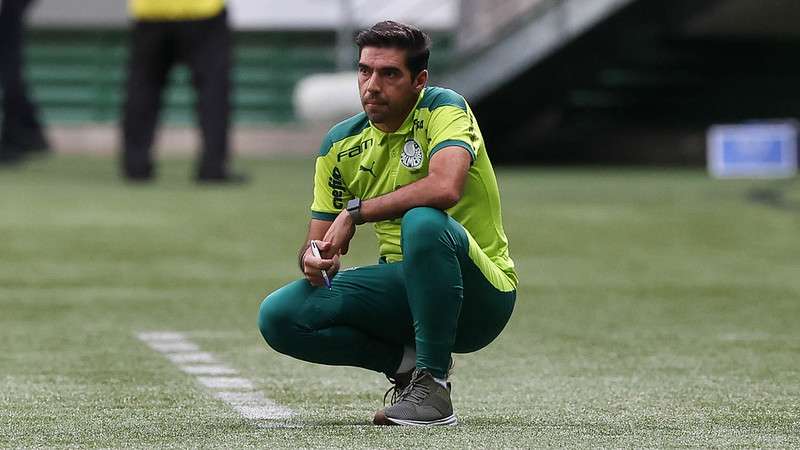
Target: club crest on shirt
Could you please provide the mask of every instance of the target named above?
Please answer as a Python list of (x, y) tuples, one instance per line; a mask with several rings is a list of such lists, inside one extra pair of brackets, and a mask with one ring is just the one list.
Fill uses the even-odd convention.
[(410, 169), (418, 169), (422, 167), (423, 157), (423, 153), (419, 144), (415, 140), (411, 139), (405, 142), (401, 156), (401, 163), (406, 167)]

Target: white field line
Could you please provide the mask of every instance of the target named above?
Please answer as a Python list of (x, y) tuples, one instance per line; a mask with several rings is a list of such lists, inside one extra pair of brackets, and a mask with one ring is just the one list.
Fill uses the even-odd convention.
[(185, 336), (181, 333), (175, 332), (143, 332), (138, 334), (138, 338), (146, 342), (169, 341), (178, 341), (185, 340)]
[(255, 420), (260, 419), (269, 419), (277, 417), (287, 418), (293, 415), (292, 411), (273, 402), (259, 393), (247, 392), (228, 392), (222, 391), (215, 394), (216, 397), (232, 406), (238, 412), (244, 417)]
[(193, 343), (179, 340), (169, 341), (147, 341), (148, 345), (155, 350), (161, 353), (180, 353), (197, 352), (199, 351), (199, 347)]
[(192, 352), (190, 353), (175, 353), (165, 354), (166, 357), (172, 362), (176, 364), (191, 363), (212, 363), (217, 362), (212, 354), (205, 352)]
[(239, 377), (232, 377), (216, 376), (212, 377), (202, 376), (198, 376), (197, 379), (200, 383), (209, 388), (214, 389), (247, 389), (249, 390), (254, 388), (253, 384), (247, 379)]
[(195, 375), (237, 375), (238, 373), (236, 370), (224, 365), (216, 364), (209, 365), (205, 364), (203, 365), (184, 365), (180, 366), (181, 370), (188, 374)]
[[(212, 390), (215, 397), (224, 402), (246, 419), (271, 421), (291, 417), (295, 413), (290, 409), (279, 405), (258, 392), (251, 381), (238, 375), (236, 370), (225, 365), (217, 363), (217, 359), (213, 354), (202, 351), (182, 333), (170, 331), (137, 333), (137, 337), (153, 349), (162, 354), (186, 373), (194, 376), (197, 382)], [(259, 423), (258, 426), (275, 427), (290, 426), (282, 423)]]

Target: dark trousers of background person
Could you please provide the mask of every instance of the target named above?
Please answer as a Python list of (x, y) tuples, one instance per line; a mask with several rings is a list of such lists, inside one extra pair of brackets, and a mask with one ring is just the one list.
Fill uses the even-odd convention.
[(227, 175), (228, 135), (230, 108), (231, 33), (227, 21), (227, 14), (224, 10), (218, 15), (209, 19), (180, 21), (136, 21), (133, 29), (123, 121), (123, 169), (126, 176), (132, 179), (148, 179), (154, 175), (152, 148), (161, 104), (162, 94), (171, 68), (178, 62), (184, 62), (189, 66), (197, 101), (196, 109), (202, 136), (202, 150), (197, 167), (197, 179), (212, 179), (223, 178)]
[(42, 132), (42, 128), (37, 116), (37, 109), (28, 96), (28, 92), (23, 73), (23, 25), (25, 13), (33, 0), (1, 0), (0, 5), (0, 92), (2, 92), (2, 126), (0, 126), (0, 158), (7, 160), (15, 159), (27, 152), (47, 150), (47, 143)]

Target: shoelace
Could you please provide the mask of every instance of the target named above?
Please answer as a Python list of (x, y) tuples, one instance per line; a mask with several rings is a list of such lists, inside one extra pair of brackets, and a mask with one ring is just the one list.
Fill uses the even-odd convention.
[(415, 404), (420, 404), (427, 396), (430, 391), (429, 387), (419, 383), (421, 376), (422, 375), (415, 372), (409, 384), (403, 389), (398, 389), (397, 384), (395, 379), (387, 377), (394, 385), (388, 389), (384, 395), (384, 406), (386, 406), (386, 400), (390, 392), (392, 393), (390, 405), (393, 405), (402, 400), (407, 400)]
[(401, 389), (398, 388), (398, 382), (397, 378), (386, 376), (387, 380), (393, 385), (385, 393), (383, 398), (383, 402), (384, 408), (387, 404), (386, 400), (390, 393), (392, 393), (390, 404), (391, 405), (395, 404), (400, 398), (400, 396), (405, 388)]
[(398, 389), (396, 385), (394, 385), (388, 389), (384, 395), (383, 400), (383, 405), (386, 406), (387, 404), (386, 400), (390, 393), (392, 393), (390, 404), (391, 405), (395, 404), (399, 399), (400, 395), (402, 391)]
[(401, 392), (397, 401), (406, 401), (419, 406), (428, 396), (430, 392), (430, 387), (420, 383), (419, 380), (413, 380), (406, 389)]
[[(400, 377), (406, 378), (402, 374), (398, 376), (390, 376), (386, 375), (387, 380), (393, 385), (385, 393), (383, 398), (383, 402), (384, 408), (387, 404), (386, 400), (390, 393), (392, 393), (391, 398), (391, 405), (395, 404), (399, 399), (400, 394), (405, 387), (399, 389)], [(413, 373), (411, 375), (413, 378)]]
[(430, 387), (420, 383), (422, 376), (422, 372), (415, 372), (410, 383), (398, 394), (396, 388), (393, 397), (393, 404), (402, 401), (407, 401), (418, 406), (427, 398), (430, 391)]
[[(419, 385), (419, 379), (423, 374), (416, 371), (412, 375), (412, 379), (408, 385), (404, 388), (402, 390), (398, 389), (397, 383), (397, 379), (392, 377), (386, 376), (386, 378), (394, 385), (385, 392), (383, 399), (384, 408), (387, 404), (386, 400), (390, 393), (392, 393), (390, 405), (393, 405), (404, 398), (407, 394), (406, 393), (413, 385), (417, 384), (423, 392), (422, 391), (423, 399), (430, 392), (430, 388), (423, 385)], [(452, 357), (449, 364), (449, 373), (451, 373), (454, 366)]]

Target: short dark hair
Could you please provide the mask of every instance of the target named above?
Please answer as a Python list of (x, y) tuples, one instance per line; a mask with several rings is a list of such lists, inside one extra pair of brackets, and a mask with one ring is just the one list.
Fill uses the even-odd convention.
[(413, 26), (391, 21), (382, 21), (365, 30), (359, 32), (355, 38), (355, 42), (359, 49), (359, 56), (364, 47), (393, 48), (406, 50), (406, 65), (414, 77), (423, 70), (427, 69), (430, 52), (431, 41), (427, 34)]

